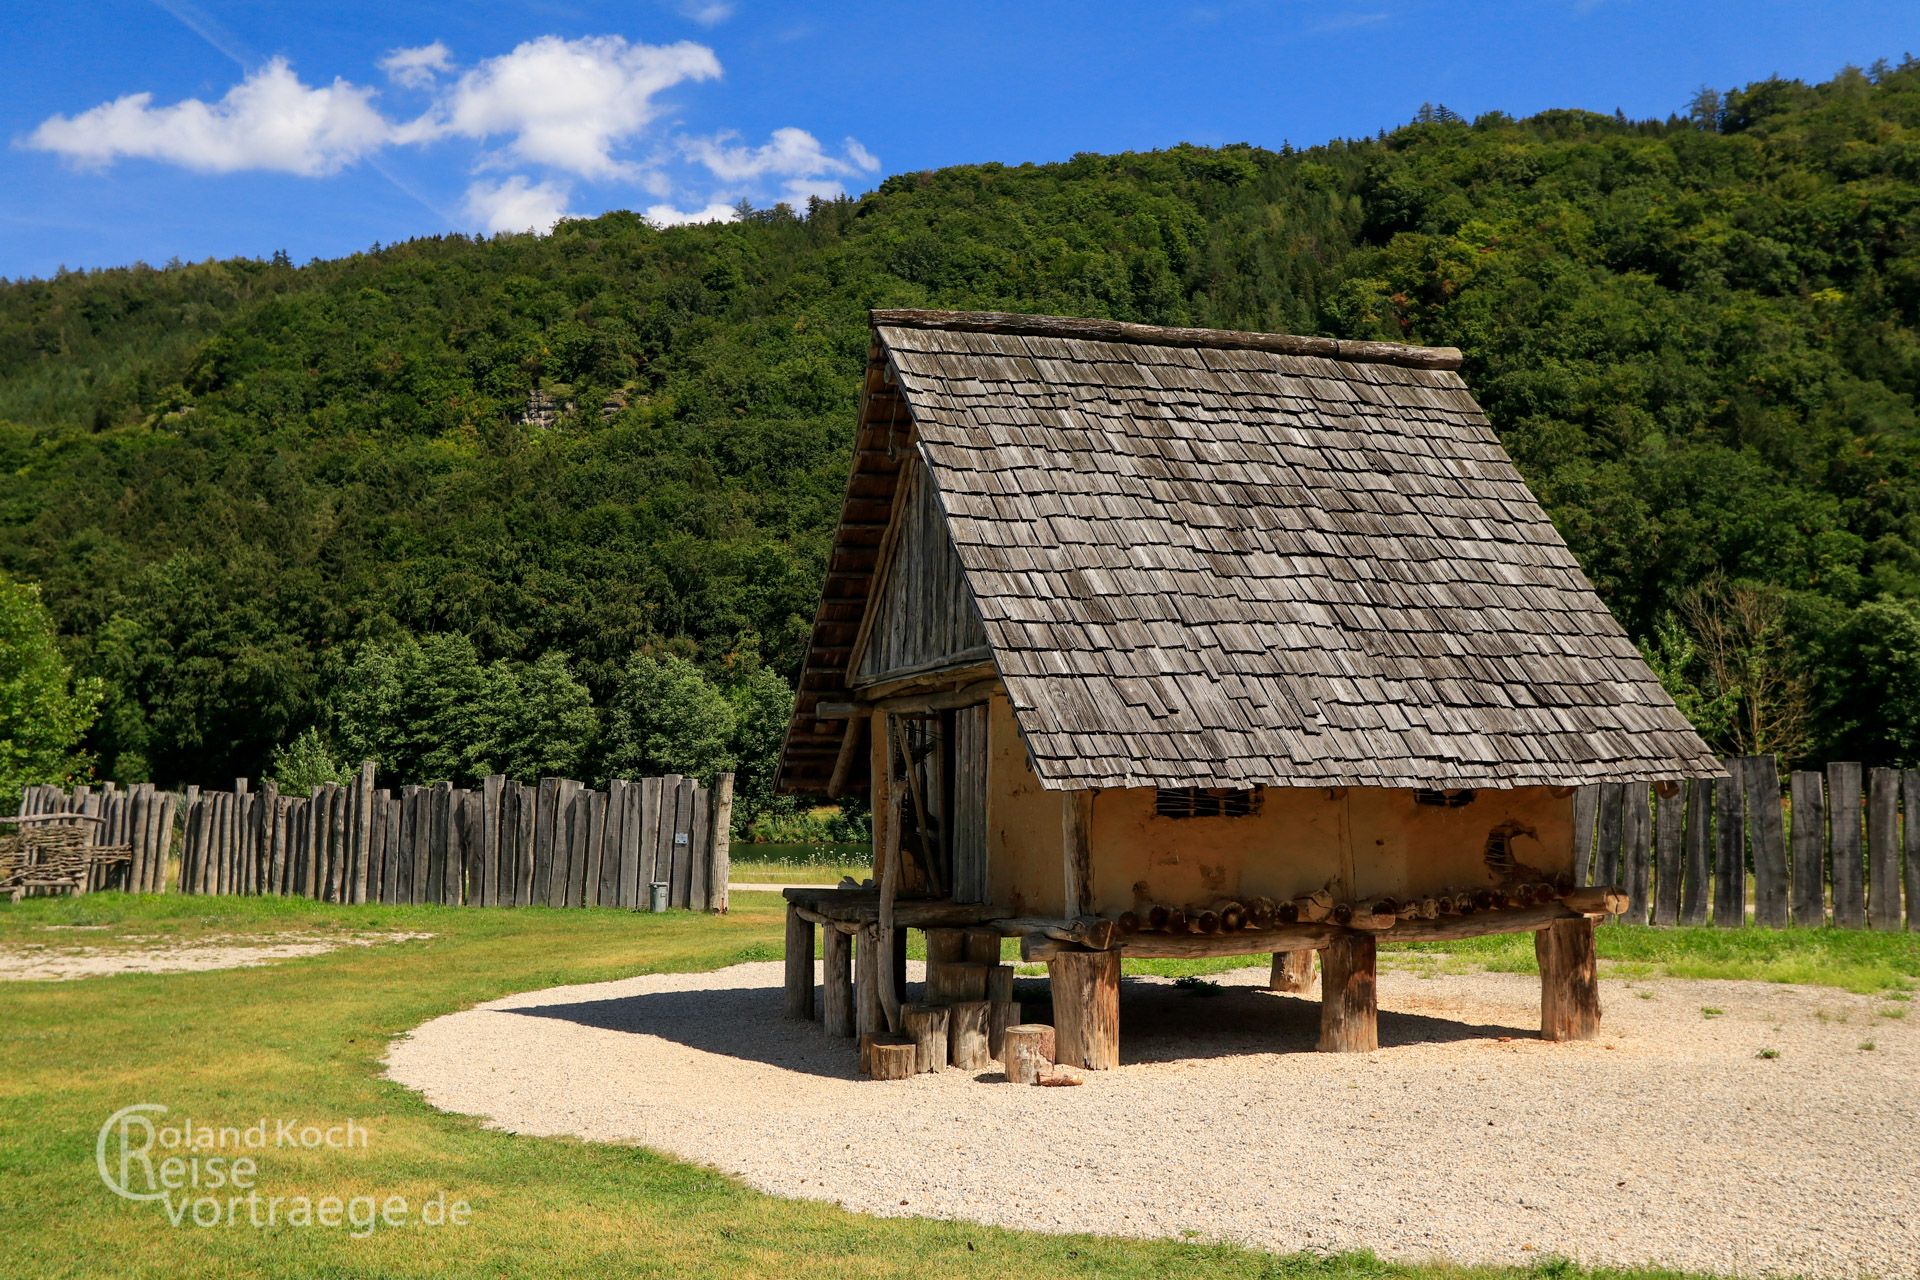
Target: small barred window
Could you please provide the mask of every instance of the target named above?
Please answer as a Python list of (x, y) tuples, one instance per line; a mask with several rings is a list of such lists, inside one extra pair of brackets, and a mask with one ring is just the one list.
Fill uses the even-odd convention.
[(1159, 788), (1156, 792), (1156, 814), (1163, 817), (1176, 818), (1217, 817), (1243, 817), (1258, 812), (1261, 790), (1189, 787), (1185, 788)]
[(1415, 790), (1414, 798), (1416, 804), (1437, 807), (1461, 807), (1471, 803), (1475, 798), (1475, 791), (1471, 789), (1441, 790), (1432, 789)]

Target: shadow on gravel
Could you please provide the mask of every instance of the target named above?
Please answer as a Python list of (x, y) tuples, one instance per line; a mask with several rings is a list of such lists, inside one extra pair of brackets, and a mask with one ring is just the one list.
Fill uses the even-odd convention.
[[(803, 1023), (785, 1019), (783, 993), (775, 986), (653, 993), (622, 998), (522, 1007), (501, 1012), (566, 1021), (603, 1030), (660, 1037), (695, 1049), (828, 1078), (854, 1079), (857, 1073), (852, 1041), (829, 1036), (819, 1022)], [(1180, 1062), (1259, 1053), (1314, 1052), (1318, 1036), (1319, 1008), (1317, 997), (1281, 995), (1250, 987), (1223, 987), (1206, 996), (1165, 983), (1126, 979), (1122, 987), (1122, 1065)], [(1378, 1018), (1381, 1050), (1415, 1044), (1535, 1037), (1537, 1028), (1472, 1023), (1382, 1009)], [(1051, 1021), (1044, 980), (1020, 979), (1015, 991), (1028, 1021)], [(919, 998), (919, 984), (909, 984), (907, 999)]]

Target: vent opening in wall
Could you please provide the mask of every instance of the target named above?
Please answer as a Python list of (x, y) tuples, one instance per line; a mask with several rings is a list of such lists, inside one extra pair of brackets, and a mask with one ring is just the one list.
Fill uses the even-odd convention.
[(1178, 818), (1213, 817), (1242, 817), (1258, 812), (1261, 794), (1260, 789), (1245, 789), (1188, 787), (1184, 788), (1157, 788), (1156, 793), (1156, 814), (1161, 817)]
[(1442, 790), (1434, 789), (1415, 790), (1414, 796), (1415, 804), (1438, 807), (1461, 807), (1471, 803), (1475, 798), (1475, 791), (1471, 789)]

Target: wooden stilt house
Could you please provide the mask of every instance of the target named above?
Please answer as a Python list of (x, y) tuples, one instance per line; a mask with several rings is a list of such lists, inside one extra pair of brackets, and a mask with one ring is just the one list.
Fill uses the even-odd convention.
[[(812, 1014), (814, 928), (825, 928), (827, 1020), (839, 1031), (873, 1037), (904, 1030), (903, 930), (930, 929), (929, 996), (968, 1004), (990, 996), (1002, 935), (1049, 964), (1059, 1059), (1095, 1069), (1117, 1063), (1121, 957), (1273, 953), (1276, 985), (1298, 985), (1321, 953), (1323, 1049), (1375, 1047), (1375, 940), (1536, 931), (1543, 978), (1543, 1033), (1553, 1039), (1593, 1035), (1598, 1019), (1591, 926), (1625, 896), (1575, 878), (1572, 789), (1583, 783), (1715, 777), (1722, 771), (1588, 583), (1462, 382), (1457, 350), (1006, 314), (876, 311), (850, 482), (781, 768), (787, 791), (873, 797), (876, 885), (789, 892), (789, 1011)], [(849, 935), (860, 938), (860, 981), (850, 989)]]

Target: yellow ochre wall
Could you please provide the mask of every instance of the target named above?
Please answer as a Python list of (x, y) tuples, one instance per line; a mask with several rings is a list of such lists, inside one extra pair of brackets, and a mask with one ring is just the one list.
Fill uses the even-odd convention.
[[(1197, 906), (1222, 898), (1291, 897), (1329, 886), (1336, 898), (1400, 897), (1496, 883), (1483, 861), (1490, 831), (1508, 821), (1532, 830), (1511, 841), (1515, 859), (1548, 875), (1572, 871), (1572, 798), (1562, 787), (1478, 792), (1472, 802), (1457, 808), (1417, 805), (1412, 790), (1267, 787), (1257, 814), (1236, 818), (1165, 818), (1156, 815), (1154, 789), (1104, 790), (1095, 797), (1091, 841), (1093, 911), (1111, 913), (1148, 901)], [(1064, 912), (1062, 793), (1042, 790), (1005, 697), (994, 696), (989, 711), (988, 856), (990, 899), (1023, 914), (1058, 915)]]

